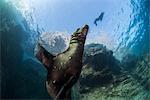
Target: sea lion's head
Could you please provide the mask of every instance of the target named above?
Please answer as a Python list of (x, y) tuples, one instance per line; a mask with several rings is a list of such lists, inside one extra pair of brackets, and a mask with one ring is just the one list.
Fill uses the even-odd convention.
[(89, 29), (89, 27), (90, 26), (86, 25), (82, 27), (77, 29), (76, 32), (73, 33), (70, 43), (72, 44), (73, 43), (81, 43), (79, 42), (84, 43)]

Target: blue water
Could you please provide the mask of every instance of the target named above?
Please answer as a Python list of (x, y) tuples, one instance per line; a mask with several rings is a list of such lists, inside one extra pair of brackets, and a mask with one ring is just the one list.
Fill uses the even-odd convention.
[[(70, 2), (67, 2), (67, 0), (59, 2), (44, 0), (46, 1), (26, 0), (28, 1), (20, 0), (0, 0), (1, 10), (0, 14), (1, 18), (1, 24), (0, 28), (1, 36), (1, 42), (2, 68), (3, 72), (1, 72), (2, 76), (2, 96), (10, 98), (16, 97), (33, 98), (47, 98), (48, 96), (43, 84), (45, 81), (46, 73), (39, 63), (38, 64), (34, 63), (37, 62), (33, 54), (34, 47), (37, 42), (39, 36), (42, 32), (49, 31), (47, 32), (59, 31), (68, 33), (67, 36), (76, 29), (86, 23), (90, 25), (91, 29), (87, 38), (86, 44), (93, 43), (100, 43), (105, 45), (114, 52), (114, 56), (118, 59), (121, 60), (123, 56), (129, 53), (135, 55), (140, 56), (144, 54), (149, 54), (150, 48), (150, 22), (149, 24), (150, 16), (150, 0), (115, 0), (100, 1), (96, 0), (88, 2), (84, 1), (80, 3), (79, 1), (69, 5)], [(103, 11), (105, 12), (103, 22), (99, 22), (97, 27), (93, 24), (93, 20)], [(59, 7), (54, 10), (52, 9), (58, 4), (62, 9), (61, 11)], [(91, 9), (86, 9), (89, 7), (88, 4), (89, 2)], [(72, 8), (77, 7), (76, 10)], [(75, 14), (69, 12), (73, 12), (74, 10)], [(67, 8), (66, 14), (64, 13)], [(39, 80), (36, 76), (40, 77)], [(66, 8), (64, 7), (66, 3)], [(83, 17), (85, 15), (88, 17)], [(79, 8), (76, 6), (79, 5)], [(35, 90), (38, 88), (38, 91)], [(40, 5), (42, 6), (40, 9)], [(71, 18), (73, 14), (73, 18)], [(40, 82), (36, 82), (40, 80)], [(77, 11), (82, 10), (79, 12)], [(22, 84), (22, 86), (19, 85)]]
[[(71, 33), (77, 28), (83, 25), (84, 24), (89, 24), (90, 28), (90, 31), (86, 42), (87, 44), (92, 43), (100, 43), (105, 45), (110, 49), (114, 51), (117, 58), (121, 59), (125, 54), (130, 53), (137, 55), (140, 55), (144, 53), (148, 52), (149, 48), (149, 22), (149, 0), (124, 0), (126, 1), (118, 0), (112, 0), (100, 1), (96, 0), (92, 1), (85, 1), (81, 2), (77, 0), (78, 1), (75, 1), (71, 2), (67, 0), (61, 1), (49, 1), (47, 0), (43, 1), (39, 1), (37, 2), (33, 0), (29, 0), (25, 1), (21, 0), (5, 0), (14, 6), (22, 15), (25, 19), (27, 23), (34, 32), (27, 34), (30, 36), (25, 40), (28, 40), (30, 45), (31, 44), (31, 42), (33, 46), (37, 39), (39, 33), (40, 34), (45, 31), (48, 32), (53, 32), (58, 31), (65, 32), (70, 34)], [(95, 18), (99, 17), (98, 16), (101, 12), (105, 12), (104, 17), (102, 22), (98, 22), (98, 26), (96, 27), (93, 22)], [(25, 27), (27, 26), (22, 26)]]
[[(128, 52), (136, 55), (140, 55), (146, 53), (148, 53), (150, 49), (150, 43), (149, 45), (150, 37), (150, 33), (149, 35), (150, 30), (150, 26), (149, 19), (150, 19), (149, 14), (150, 14), (149, 7), (149, 0), (131, 0), (131, 4), (132, 12), (130, 15), (130, 22), (126, 30), (127, 31), (122, 32), (121, 37), (120, 35), (121, 40), (117, 48), (117, 50), (123, 51), (123, 53)], [(121, 50), (122, 49), (124, 50)]]

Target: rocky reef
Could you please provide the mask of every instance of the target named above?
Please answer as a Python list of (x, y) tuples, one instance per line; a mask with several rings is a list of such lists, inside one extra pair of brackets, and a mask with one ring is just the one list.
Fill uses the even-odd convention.
[(112, 51), (107, 49), (106, 47), (101, 44), (90, 44), (85, 47), (84, 60), (84, 64), (80, 80), (80, 89), (81, 97), (79, 97), (83, 100), (114, 100), (118, 99), (125, 100), (130, 99), (137, 100), (135, 99), (142, 100), (149, 100), (150, 98), (150, 71), (150, 58), (149, 54), (139, 58), (135, 56), (128, 55), (122, 59), (124, 60), (120, 62), (116, 59), (115, 58)]

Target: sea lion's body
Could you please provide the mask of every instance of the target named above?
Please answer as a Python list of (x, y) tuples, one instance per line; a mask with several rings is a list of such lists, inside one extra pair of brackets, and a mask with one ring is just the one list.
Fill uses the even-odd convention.
[[(86, 26), (79, 30), (79, 28), (72, 36), (72, 38), (70, 42), (69, 47), (65, 52), (61, 53), (56, 56), (55, 57), (50, 54), (43, 48), (43, 50), (37, 54), (37, 58), (43, 63), (48, 70), (48, 72), (46, 84), (47, 89), (50, 96), (56, 99), (71, 99), (71, 88), (77, 81), (80, 75), (82, 67), (82, 58), (84, 49), (84, 45), (86, 37), (86, 35), (88, 31), (88, 27), (86, 24)], [(42, 54), (43, 51), (47, 53), (43, 54), (45, 53)]]

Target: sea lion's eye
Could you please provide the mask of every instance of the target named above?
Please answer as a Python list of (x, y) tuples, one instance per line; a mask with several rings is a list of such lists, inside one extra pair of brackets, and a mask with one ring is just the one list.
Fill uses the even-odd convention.
[(58, 82), (55, 80), (53, 80), (52, 83), (54, 85), (58, 85)]
[(77, 32), (81, 29), (79, 28), (75, 31)]
[(56, 80), (53, 80), (52, 83), (55, 84), (56, 82)]

